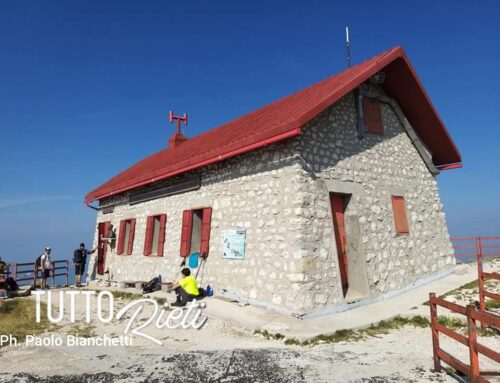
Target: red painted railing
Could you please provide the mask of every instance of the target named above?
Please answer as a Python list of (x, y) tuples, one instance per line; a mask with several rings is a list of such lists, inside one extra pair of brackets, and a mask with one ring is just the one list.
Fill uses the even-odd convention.
[[(441, 371), (442, 367), (440, 362), (444, 362), (458, 371), (468, 376), (472, 383), (484, 382), (488, 383), (489, 381), (481, 375), (479, 363), (479, 353), (500, 364), (500, 353), (483, 345), (478, 343), (476, 321), (478, 321), (491, 327), (500, 328), (500, 316), (493, 313), (489, 313), (478, 311), (471, 305), (464, 307), (447, 301), (441, 298), (436, 297), (434, 293), (429, 294), (433, 348), (434, 366), (436, 371)], [(461, 334), (443, 325), (439, 324), (438, 320), (437, 309), (438, 305), (454, 312), (466, 316), (467, 320), (467, 336)], [(440, 348), (439, 333), (442, 333), (469, 348), (469, 364), (466, 364)], [(500, 375), (500, 371), (489, 372), (490, 375)]]
[[(455, 257), (470, 257), (474, 256), (476, 259), (478, 271), (478, 284), (480, 308), (480, 312), (486, 312), (486, 307), (485, 298), (489, 298), (495, 300), (500, 301), (500, 295), (491, 291), (486, 290), (485, 284), (485, 280), (490, 279), (500, 281), (500, 274), (496, 273), (488, 273), (483, 271), (483, 259), (486, 257), (500, 257), (500, 237), (464, 237), (460, 238), (451, 238), (455, 252)], [(483, 322), (482, 327), (485, 326)]]
[[(33, 263), (14, 263), (8, 264), (6, 272), (0, 276), (0, 290), (1, 286), (4, 282), (5, 278), (10, 277), (14, 278), (19, 285), (29, 285), (36, 286), (38, 281), (41, 277), (42, 270)], [(69, 264), (67, 260), (56, 260), (52, 262), (52, 269), (50, 274), (52, 281), (51, 286), (55, 286), (55, 277), (65, 277), (65, 286), (69, 286)]]

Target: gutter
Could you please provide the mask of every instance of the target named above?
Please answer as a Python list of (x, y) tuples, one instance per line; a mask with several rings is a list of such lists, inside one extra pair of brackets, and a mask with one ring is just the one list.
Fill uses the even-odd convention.
[(446, 170), (458, 169), (463, 167), (463, 164), (461, 163), (455, 163), (451, 164), (441, 165), (437, 166), (437, 169), (441, 171)]

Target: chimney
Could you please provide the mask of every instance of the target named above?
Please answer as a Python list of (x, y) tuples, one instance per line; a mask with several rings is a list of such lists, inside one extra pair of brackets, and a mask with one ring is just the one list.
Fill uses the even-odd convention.
[(186, 126), (188, 122), (188, 117), (186, 112), (181, 116), (174, 115), (171, 110), (169, 113), (169, 119), (170, 123), (176, 122), (176, 133), (169, 138), (168, 143), (168, 148), (174, 148), (178, 146), (184, 142), (189, 138), (182, 134), (181, 129), (181, 121)]
[(180, 133), (176, 133), (170, 137), (168, 141), (168, 145), (170, 148), (174, 148), (176, 147), (188, 139), (187, 137)]

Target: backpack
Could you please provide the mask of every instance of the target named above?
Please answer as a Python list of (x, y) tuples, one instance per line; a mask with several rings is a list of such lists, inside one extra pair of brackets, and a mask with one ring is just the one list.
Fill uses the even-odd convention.
[(143, 294), (150, 293), (161, 289), (161, 285), (157, 276), (150, 281), (143, 287)]
[(43, 254), (39, 256), (38, 257), (36, 260), (35, 264), (37, 268), (41, 267), (41, 259), (43, 255)]
[(16, 291), (20, 288), (19, 287), (16, 281), (12, 277), (8, 277), (5, 281), (6, 285), (8, 291)]
[(83, 252), (78, 249), (74, 251), (74, 254), (73, 259), (75, 263), (84, 263), (85, 261), (84, 257), (85, 258), (82, 254)]
[(207, 295), (206, 291), (201, 286), (198, 290), (199, 292), (198, 299), (202, 299), (206, 297)]

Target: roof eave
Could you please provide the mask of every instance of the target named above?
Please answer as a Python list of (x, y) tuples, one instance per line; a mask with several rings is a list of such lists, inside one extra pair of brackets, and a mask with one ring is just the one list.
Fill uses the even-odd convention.
[(184, 167), (175, 171), (166, 173), (156, 177), (146, 180), (102, 194), (95, 194), (95, 190), (100, 190), (101, 186), (86, 195), (84, 203), (89, 204), (94, 201), (109, 197), (115, 195), (164, 179), (168, 178), (193, 170), (209, 165), (213, 164), (238, 155), (243, 154), (248, 152), (301, 134), (301, 123), (297, 121), (292, 125), (291, 125), (289, 130), (283, 133), (226, 153), (222, 154), (189, 166)]

